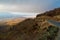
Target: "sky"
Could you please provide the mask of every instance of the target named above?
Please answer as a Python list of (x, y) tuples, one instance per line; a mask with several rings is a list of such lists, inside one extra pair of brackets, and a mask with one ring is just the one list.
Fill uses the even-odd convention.
[(16, 15), (26, 15), (28, 17), (29, 16), (33, 16), (33, 17), (40, 13), (50, 10), (56, 8), (60, 7), (60, 0), (0, 0), (0, 12), (9, 12)]

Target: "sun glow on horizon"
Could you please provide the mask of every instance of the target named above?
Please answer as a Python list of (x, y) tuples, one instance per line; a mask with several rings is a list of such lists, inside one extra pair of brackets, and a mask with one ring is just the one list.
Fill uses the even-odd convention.
[(11, 14), (18, 15), (22, 15), (24, 17), (28, 17), (26, 18), (32, 17), (30, 18), (36, 17), (37, 14), (40, 14), (38, 13), (33, 13), (21, 12), (11, 12)]

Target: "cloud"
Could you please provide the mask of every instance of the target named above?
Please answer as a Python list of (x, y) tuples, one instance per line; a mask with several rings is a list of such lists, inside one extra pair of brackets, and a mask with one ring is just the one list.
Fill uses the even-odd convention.
[(37, 17), (35, 16), (39, 13), (31, 13), (19, 12), (9, 12), (14, 15), (18, 15), (28, 18), (30, 17), (31, 18)]
[(59, 5), (60, 1), (58, 0), (59, 1), (55, 0), (0, 0), (0, 12), (8, 12), (12, 14), (24, 16), (22, 17), (34, 17), (39, 13), (41, 13), (51, 9), (60, 5), (60, 3)]
[(56, 1), (52, 0), (1, 0), (3, 1), (0, 0), (1, 4), (0, 2), (0, 11), (5, 11), (18, 12), (31, 12), (38, 13), (43, 12), (50, 9), (54, 3)]
[(37, 6), (29, 5), (20, 5), (22, 4), (18, 5), (10, 5), (0, 4), (0, 11), (10, 11), (21, 12), (26, 12), (33, 11), (33, 9)]

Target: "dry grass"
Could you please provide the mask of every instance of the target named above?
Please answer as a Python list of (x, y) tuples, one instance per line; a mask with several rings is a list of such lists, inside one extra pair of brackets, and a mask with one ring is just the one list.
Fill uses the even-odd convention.
[(18, 24), (18, 23), (23, 21), (24, 20), (26, 19), (22, 19), (18, 18), (16, 19), (7, 20), (4, 22), (8, 25), (14, 25)]

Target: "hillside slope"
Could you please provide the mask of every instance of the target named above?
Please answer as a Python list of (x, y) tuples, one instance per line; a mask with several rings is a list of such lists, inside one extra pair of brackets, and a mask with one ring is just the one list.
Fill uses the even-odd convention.
[[(32, 19), (30, 18), (16, 24), (17, 25), (12, 25), (12, 28), (8, 29), (10, 30), (6, 32), (1, 32), (0, 35), (1, 35), (0, 38), (2, 40), (55, 40), (55, 39), (57, 36), (57, 34), (59, 30), (59, 28), (47, 22), (48, 19), (59, 21), (60, 21), (60, 13), (59, 15), (60, 11), (60, 8), (58, 8), (44, 13), (43, 14), (39, 14), (35, 17), (37, 18)], [(8, 27), (9, 27), (9, 26), (8, 25)]]

